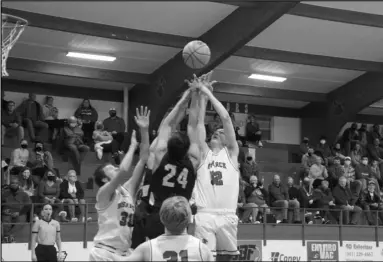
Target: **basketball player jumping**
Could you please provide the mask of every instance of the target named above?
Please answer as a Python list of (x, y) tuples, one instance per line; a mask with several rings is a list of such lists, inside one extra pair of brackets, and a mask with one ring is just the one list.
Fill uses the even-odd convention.
[(141, 110), (137, 109), (137, 114), (135, 120), (140, 129), (141, 133), (140, 159), (134, 170), (132, 175), (127, 182), (123, 183), (131, 173), (133, 156), (138, 144), (134, 130), (132, 135), (130, 148), (118, 168), (110, 164), (105, 164), (97, 168), (94, 174), (96, 184), (100, 187), (96, 197), (96, 208), (98, 212), (98, 219), (99, 229), (94, 239), (94, 247), (90, 253), (90, 261), (120, 261), (131, 253), (131, 237), (133, 226), (133, 218), (135, 201), (135, 197), (142, 179), (144, 168), (149, 156), (149, 136), (148, 131), (150, 110), (149, 112), (145, 106), (145, 110), (141, 105)]
[[(239, 191), (239, 180), (238, 159), (239, 150), (233, 125), (229, 114), (225, 108), (212, 93), (211, 89), (214, 82), (210, 82), (211, 72), (197, 79), (189, 84), (192, 86), (198, 83), (197, 87), (200, 91), (199, 103), (200, 111), (198, 122), (201, 154), (201, 164), (197, 171), (197, 178), (194, 191), (195, 203), (197, 207), (197, 213), (195, 216), (195, 236), (204, 241), (216, 256), (217, 261), (227, 261), (239, 254), (237, 247), (237, 231), (238, 219), (236, 215), (236, 211)], [(215, 131), (211, 139), (209, 148), (206, 142), (206, 132), (204, 124), (204, 119), (206, 110), (207, 100), (208, 99), (222, 120), (223, 128)]]
[(160, 219), (165, 228), (165, 234), (142, 244), (135, 249), (134, 252), (124, 261), (214, 261), (213, 256), (208, 247), (202, 243), (199, 239), (187, 234), (186, 230), (191, 220), (191, 210), (187, 199), (181, 196), (169, 197), (164, 201), (160, 210)]
[(150, 189), (154, 196), (154, 204), (152, 208), (152, 212), (146, 219), (145, 232), (148, 238), (152, 239), (164, 233), (164, 228), (160, 220), (159, 211), (163, 201), (172, 196), (182, 196), (190, 200), (195, 183), (196, 175), (196, 169), (199, 165), (200, 157), (197, 135), (197, 121), (190, 123), (191, 119), (189, 116), (189, 126), (193, 125), (194, 129), (188, 128), (188, 135), (179, 132), (171, 133), (173, 124), (180, 110), (183, 110), (189, 101), (191, 91), (190, 89), (184, 92), (182, 97), (170, 113), (164, 120), (159, 131), (157, 143), (154, 153), (154, 159)]
[[(134, 249), (142, 243), (146, 241), (147, 237), (146, 228), (146, 219), (152, 212), (152, 207), (154, 204), (154, 197), (150, 190), (150, 185), (152, 177), (152, 171), (155, 159), (155, 150), (157, 146), (158, 136), (153, 140), (150, 146), (149, 153), (149, 157), (146, 165), (144, 178), (143, 185), (141, 188), (142, 195), (140, 199), (140, 203), (136, 207), (134, 217), (134, 229), (132, 235), (132, 248)], [(186, 115), (187, 103), (185, 104), (181, 104), (181, 108), (175, 118), (175, 120), (171, 127), (172, 129), (171, 133), (175, 132), (176, 128), (185, 116)], [(170, 121), (165, 121), (167, 114), (161, 122), (158, 132), (158, 134), (164, 122), (167, 123)], [(149, 228), (148, 228), (149, 232), (153, 231)]]

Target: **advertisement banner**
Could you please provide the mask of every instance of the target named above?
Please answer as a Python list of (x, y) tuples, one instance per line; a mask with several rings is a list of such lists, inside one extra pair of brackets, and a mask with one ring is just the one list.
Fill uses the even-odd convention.
[(337, 241), (308, 241), (306, 242), (307, 250), (307, 261), (317, 262), (332, 261), (339, 261), (339, 245)]
[(344, 241), (342, 247), (340, 247), (340, 260), (343, 261), (383, 261), (383, 246), (381, 243), (380, 247), (376, 247), (376, 242), (351, 241)]
[(302, 241), (296, 240), (282, 241), (284, 240), (268, 240), (267, 245), (262, 247), (262, 261), (270, 261), (274, 262), (285, 261), (307, 261), (307, 248), (302, 246)]
[(240, 253), (241, 254), (234, 259), (231, 260), (234, 261), (262, 261), (262, 241), (260, 240), (239, 240), (237, 241), (238, 249)]

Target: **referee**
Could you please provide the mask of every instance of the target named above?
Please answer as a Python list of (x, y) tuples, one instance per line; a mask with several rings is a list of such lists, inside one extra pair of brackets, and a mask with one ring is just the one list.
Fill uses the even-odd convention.
[[(36, 221), (33, 226), (32, 231), (32, 238), (31, 242), (32, 248), (32, 261), (50, 261), (54, 262), (58, 261), (55, 245), (56, 243), (59, 250), (59, 254), (61, 254), (61, 243), (60, 226), (59, 222), (51, 218), (52, 212), (52, 206), (49, 204), (44, 204), (42, 212), (42, 219)], [(38, 244), (36, 247), (36, 243)]]

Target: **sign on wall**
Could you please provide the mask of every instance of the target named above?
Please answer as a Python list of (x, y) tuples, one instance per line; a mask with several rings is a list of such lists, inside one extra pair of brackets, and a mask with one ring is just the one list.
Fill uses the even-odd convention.
[(238, 240), (238, 249), (240, 253), (241, 254), (231, 261), (262, 261), (262, 241), (258, 240)]
[(340, 249), (340, 260), (343, 261), (383, 261), (383, 246), (377, 247), (375, 242), (348, 241), (343, 241), (343, 245)]
[(329, 241), (325, 242), (321, 241), (307, 241), (307, 261), (317, 262), (332, 261), (339, 261), (339, 246), (337, 241)]
[(307, 252), (306, 248), (302, 246), (302, 241), (297, 241), (293, 240), (289, 241), (277, 240), (268, 240), (266, 246), (263, 246), (262, 253), (263, 261), (270, 261), (275, 262), (290, 261), (294, 262), (303, 261), (307, 261)]

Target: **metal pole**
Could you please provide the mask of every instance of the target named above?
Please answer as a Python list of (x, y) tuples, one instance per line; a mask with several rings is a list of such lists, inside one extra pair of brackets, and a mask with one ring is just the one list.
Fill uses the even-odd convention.
[(31, 204), (30, 220), (29, 224), (30, 224), (29, 236), (28, 249), (29, 250), (31, 250), (32, 247), (31, 246), (32, 231), (33, 227), (33, 223), (34, 209), (34, 203)]
[(266, 224), (267, 220), (266, 207), (263, 207), (263, 243), (264, 241), (263, 245), (266, 246), (267, 242), (266, 233)]
[(342, 232), (343, 226), (343, 210), (340, 211), (339, 231), (339, 239), (340, 245), (342, 248), (343, 244)]
[(128, 128), (129, 120), (128, 122), (129, 112), (129, 88), (125, 86), (123, 89), (123, 118), (126, 124), (126, 130), (123, 131), (125, 131), (129, 130)]
[[(302, 229), (301, 233), (302, 239), (302, 246), (305, 246), (305, 217), (302, 219)], [(303, 214), (305, 215), (306, 213), (306, 208), (303, 208)]]
[(84, 227), (83, 244), (83, 248), (87, 248), (87, 228), (88, 220), (87, 222), (88, 214), (88, 203), (85, 203), (85, 208), (84, 223)]
[[(375, 229), (375, 233), (376, 247), (379, 247), (379, 236), (378, 232), (379, 222), (379, 210), (376, 210), (376, 218)], [(381, 210), (380, 212), (382, 212)]]

